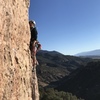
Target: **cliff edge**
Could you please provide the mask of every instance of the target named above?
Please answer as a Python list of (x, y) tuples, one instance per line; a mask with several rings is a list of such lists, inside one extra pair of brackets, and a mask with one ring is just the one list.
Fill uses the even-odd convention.
[(38, 86), (36, 72), (32, 73), (32, 65), (30, 55), (29, 45), (30, 37), (30, 32), (28, 22), (28, 16), (29, 0), (0, 0), (0, 100), (39, 100)]

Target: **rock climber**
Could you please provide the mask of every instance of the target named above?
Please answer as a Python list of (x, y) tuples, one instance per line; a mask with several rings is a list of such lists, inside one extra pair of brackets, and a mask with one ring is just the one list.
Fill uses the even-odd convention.
[(36, 65), (38, 65), (38, 60), (37, 62), (36, 55), (37, 51), (41, 49), (41, 45), (37, 39), (37, 37), (38, 33), (36, 28), (36, 24), (34, 20), (30, 20), (29, 23), (31, 33), (30, 44), (30, 48), (32, 61), (33, 67)]

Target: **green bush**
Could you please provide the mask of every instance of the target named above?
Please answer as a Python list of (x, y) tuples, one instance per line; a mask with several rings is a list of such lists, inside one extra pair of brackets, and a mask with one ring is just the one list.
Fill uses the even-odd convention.
[(63, 91), (59, 91), (55, 90), (52, 88), (45, 89), (41, 88), (40, 91), (40, 100), (82, 100), (84, 99), (79, 99), (74, 95), (72, 95), (72, 93), (65, 92)]

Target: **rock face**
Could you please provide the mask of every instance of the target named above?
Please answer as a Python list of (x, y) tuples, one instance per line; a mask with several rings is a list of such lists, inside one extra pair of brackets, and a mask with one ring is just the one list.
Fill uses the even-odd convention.
[(30, 54), (29, 46), (30, 36), (30, 32), (28, 22), (28, 16), (29, 0), (0, 0), (0, 100), (39, 100), (38, 87), (37, 81), (36, 72), (32, 73), (31, 61)]

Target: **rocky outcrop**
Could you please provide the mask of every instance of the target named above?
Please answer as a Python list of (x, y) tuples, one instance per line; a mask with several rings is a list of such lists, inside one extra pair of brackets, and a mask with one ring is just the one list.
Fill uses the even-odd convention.
[(0, 0), (0, 100), (39, 100), (38, 87), (37, 81), (36, 72), (32, 73), (31, 61), (29, 47), (30, 34), (28, 22), (28, 14), (29, 0)]

